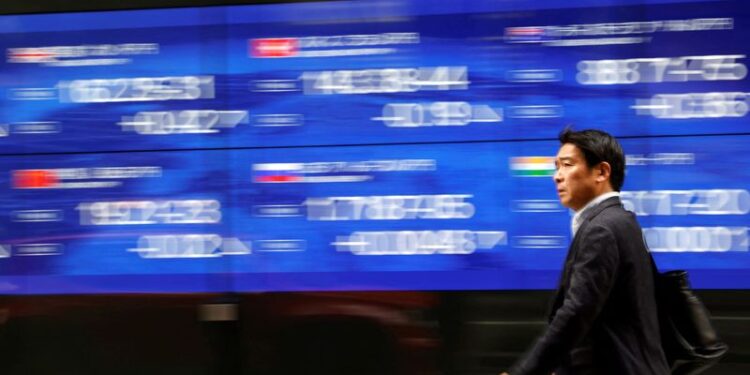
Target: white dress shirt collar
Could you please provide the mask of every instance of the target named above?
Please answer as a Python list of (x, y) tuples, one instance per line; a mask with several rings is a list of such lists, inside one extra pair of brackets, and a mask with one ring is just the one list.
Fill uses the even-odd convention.
[(582, 223), (584, 217), (583, 214), (586, 211), (591, 209), (607, 199), (614, 197), (619, 197), (620, 193), (616, 191), (605, 193), (598, 196), (590, 201), (581, 209), (575, 212), (571, 222), (571, 229), (573, 237)]

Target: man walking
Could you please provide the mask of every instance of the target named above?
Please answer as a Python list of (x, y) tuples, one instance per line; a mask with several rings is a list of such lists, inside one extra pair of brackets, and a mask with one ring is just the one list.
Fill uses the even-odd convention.
[(653, 276), (648, 251), (643, 241), (642, 231), (633, 214), (623, 209), (618, 195), (624, 180), (625, 159), (620, 144), (607, 133), (596, 130), (573, 131), (566, 128), (559, 136), (561, 146), (556, 156), (554, 180), (561, 203), (575, 212), (571, 225), (573, 236), (549, 318), (549, 325), (531, 348), (509, 371), (510, 375), (592, 375), (667, 375), (669, 370), (661, 345)]

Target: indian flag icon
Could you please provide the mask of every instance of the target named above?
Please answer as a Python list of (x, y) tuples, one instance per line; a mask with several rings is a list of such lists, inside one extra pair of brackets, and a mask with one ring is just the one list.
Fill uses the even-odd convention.
[(544, 156), (526, 156), (524, 157), (511, 157), (510, 164), (511, 174), (515, 177), (548, 177), (553, 176), (555, 172), (554, 163), (554, 157)]

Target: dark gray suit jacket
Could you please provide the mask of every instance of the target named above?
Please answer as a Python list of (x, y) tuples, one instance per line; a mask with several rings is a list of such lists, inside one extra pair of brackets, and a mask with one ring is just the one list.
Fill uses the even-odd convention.
[(653, 277), (650, 260), (642, 235), (642, 231), (633, 214), (623, 209), (619, 198), (612, 197), (587, 210), (570, 247), (550, 315), (547, 329), (531, 348), (509, 371), (510, 375), (548, 375), (554, 371), (558, 375), (584, 374), (623, 375), (669, 375), (669, 369), (661, 346)]

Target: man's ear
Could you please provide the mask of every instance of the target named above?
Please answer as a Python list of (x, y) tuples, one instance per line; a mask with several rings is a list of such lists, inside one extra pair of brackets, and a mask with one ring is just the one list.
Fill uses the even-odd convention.
[(611, 171), (611, 165), (607, 162), (601, 162), (595, 169), (597, 174), (596, 179), (599, 182), (604, 182), (609, 180), (610, 179)]

